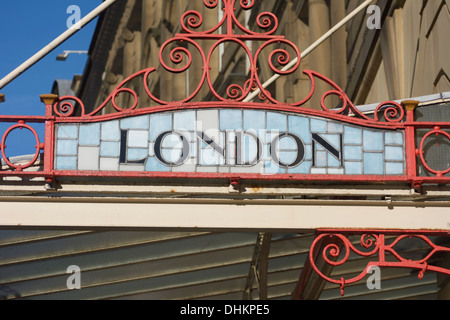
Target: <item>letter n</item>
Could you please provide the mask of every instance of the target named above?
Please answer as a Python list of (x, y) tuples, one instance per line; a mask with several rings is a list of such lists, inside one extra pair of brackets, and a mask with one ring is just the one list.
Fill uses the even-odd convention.
[(339, 148), (341, 149), (338, 149), (334, 146), (328, 141), (318, 134), (313, 132), (312, 137), (312, 147), (313, 167), (317, 167), (318, 166), (317, 161), (317, 145), (319, 145), (324, 148), (327, 153), (329, 153), (339, 161), (340, 165), (340, 167), (343, 167), (343, 158), (342, 154), (343, 146), (343, 137), (341, 133), (339, 136)]

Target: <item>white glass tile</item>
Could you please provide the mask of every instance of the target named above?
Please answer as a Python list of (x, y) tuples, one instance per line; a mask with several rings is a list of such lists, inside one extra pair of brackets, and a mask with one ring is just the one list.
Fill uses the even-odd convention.
[(219, 127), (219, 111), (217, 110), (200, 110), (198, 111), (197, 112), (197, 117), (196, 130), (200, 131), (204, 131), (210, 129), (218, 129)]
[(117, 158), (101, 158), (100, 161), (100, 170), (105, 171), (118, 171), (119, 169), (119, 159)]
[(129, 130), (128, 135), (127, 146), (133, 148), (133, 147), (140, 148), (146, 148), (148, 145), (148, 139), (149, 133), (148, 131), (138, 130)]
[(78, 157), (78, 170), (99, 170), (99, 163), (100, 147), (81, 147), (79, 148)]

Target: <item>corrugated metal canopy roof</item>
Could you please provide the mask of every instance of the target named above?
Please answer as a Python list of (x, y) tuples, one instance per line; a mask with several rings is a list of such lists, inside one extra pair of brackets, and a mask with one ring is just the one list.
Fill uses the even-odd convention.
[[(252, 271), (252, 261), (258, 234), (252, 233), (157, 232), (151, 231), (109, 231), (1, 230), (0, 235), (0, 298), (5, 299), (153, 299), (184, 300), (203, 299), (238, 300), (243, 299), (245, 289)], [(290, 299), (306, 261), (314, 234), (273, 234), (271, 240), (267, 274), (267, 285), (268, 299)], [(410, 298), (435, 299), (439, 290), (435, 274), (427, 273), (421, 282), (416, 274), (407, 269), (382, 270), (382, 290), (369, 290), (365, 281), (347, 287), (345, 296), (341, 298), (338, 286), (327, 284), (319, 299), (406, 299)], [(353, 257), (343, 267), (333, 273), (333, 277), (348, 276), (361, 273), (368, 261), (359, 257)], [(66, 285), (71, 274), (66, 271), (72, 264), (81, 268), (81, 290), (69, 290)], [(416, 255), (423, 255), (429, 248), (418, 244), (406, 247)], [(255, 280), (252, 286), (252, 297), (258, 300), (258, 288)]]

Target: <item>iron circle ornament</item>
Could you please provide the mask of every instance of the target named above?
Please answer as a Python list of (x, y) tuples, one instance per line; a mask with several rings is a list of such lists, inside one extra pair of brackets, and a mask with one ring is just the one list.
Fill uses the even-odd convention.
[(443, 136), (447, 138), (450, 142), (450, 134), (442, 130), (441, 131), (441, 127), (435, 126), (432, 131), (428, 132), (423, 138), (421, 142), (420, 147), (416, 152), (420, 158), (423, 165), (429, 172), (434, 174), (438, 177), (442, 177), (447, 174), (450, 173), (450, 167), (445, 170), (436, 170), (430, 167), (425, 158), (425, 152), (424, 147), (425, 143), (431, 136), (435, 135), (436, 137)]
[[(23, 121), (19, 121), (18, 124), (11, 126), (4, 134), (2, 139), (0, 148), (3, 159), (8, 166), (17, 170), (18, 171), (22, 171), (22, 170), (31, 166), (35, 163), (39, 156), (40, 152), (43, 147), (40, 142), (39, 137), (36, 131), (32, 127), (28, 125)], [(19, 130), (25, 129), (29, 130), (34, 136), (36, 140), (36, 146), (35, 144), (36, 151), (31, 161), (25, 164), (13, 164), (8, 158), (5, 151), (6, 147), (6, 138), (10, 135), (12, 131), (17, 129), (21, 129)]]

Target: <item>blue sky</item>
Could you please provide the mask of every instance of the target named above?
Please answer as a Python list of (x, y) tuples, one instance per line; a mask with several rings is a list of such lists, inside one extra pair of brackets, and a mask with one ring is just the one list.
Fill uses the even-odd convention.
[[(103, 2), (99, 0), (21, 0), (19, 1), (0, 1), (0, 78), (3, 78), (60, 35), (67, 30), (67, 21), (73, 13), (66, 13), (69, 5), (78, 5), (81, 11), (81, 17), (85, 16)], [(87, 59), (87, 55), (72, 54), (65, 62), (56, 61), (56, 56), (66, 50), (88, 50), (97, 21), (97, 18), (31, 68), (1, 90), (0, 93), (5, 94), (6, 102), (0, 104), (0, 115), (44, 115), (44, 107), (40, 100), (39, 96), (50, 92), (55, 79), (72, 79), (74, 75), (83, 73)], [(34, 139), (28, 131), (15, 130), (7, 139), (7, 157), (34, 153)], [(0, 139), (8, 126), (0, 123)], [(43, 143), (43, 128), (36, 126)]]

